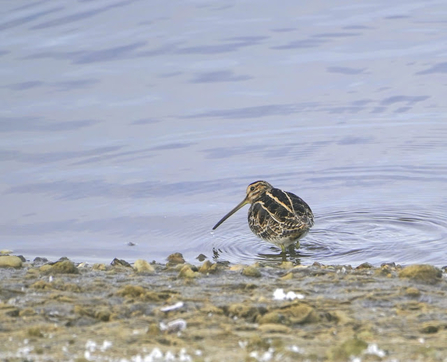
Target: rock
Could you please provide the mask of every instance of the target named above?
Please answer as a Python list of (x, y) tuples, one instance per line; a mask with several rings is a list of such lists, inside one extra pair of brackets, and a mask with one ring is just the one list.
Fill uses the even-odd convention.
[(214, 264), (209, 261), (210, 260), (206, 260), (199, 269), (198, 271), (203, 274), (214, 273), (217, 269), (217, 265), (215, 262)]
[(203, 254), (199, 254), (196, 258), (198, 261), (202, 262), (206, 260), (207, 258), (207, 256)]
[(151, 274), (155, 272), (155, 268), (145, 260), (141, 259), (137, 259), (139, 260), (136, 260), (133, 267), (137, 273), (146, 273)]
[(430, 334), (437, 333), (439, 330), (439, 325), (435, 324), (432, 322), (428, 322), (423, 324), (421, 329), (420, 330), (421, 333)]
[(39, 265), (44, 264), (49, 262), (50, 261), (46, 258), (42, 257), (36, 257), (33, 261), (33, 265)]
[(126, 261), (122, 259), (114, 258), (111, 263), (112, 266), (117, 267), (122, 267), (131, 268), (132, 266)]
[(281, 314), (275, 311), (271, 312), (270, 312), (258, 317), (257, 322), (260, 324), (280, 324), (285, 320), (284, 315)]
[(197, 277), (199, 273), (193, 271), (189, 265), (186, 265), (182, 267), (178, 275), (179, 278), (193, 278)]
[(52, 289), (52, 284), (43, 280), (39, 280), (35, 282), (31, 285), (31, 288), (38, 289)]
[(312, 323), (317, 322), (319, 319), (317, 314), (314, 309), (310, 305), (304, 304), (299, 304), (293, 304), (282, 309), (281, 308), (281, 313), (293, 324), (297, 324)]
[(250, 277), (254, 277), (258, 278), (261, 277), (261, 273), (258, 268), (252, 266), (248, 266), (242, 269), (242, 275)]
[(55, 263), (52, 265), (44, 265), (38, 269), (40, 270), (40, 271), (47, 274), (79, 274), (79, 271), (74, 264), (74, 263), (68, 260), (63, 260), (65, 261), (59, 261)]
[(20, 310), (16, 307), (12, 305), (0, 303), (0, 317), (5, 316), (11, 317), (15, 317), (19, 316), (19, 314)]
[(92, 269), (95, 270), (100, 271), (104, 271), (108, 268), (107, 267), (105, 264), (101, 263), (95, 263), (94, 265), (93, 263)]
[(369, 269), (373, 268), (373, 265), (367, 262), (365, 262), (361, 264), (354, 269)]
[(173, 266), (179, 264), (184, 264), (185, 262), (185, 261), (182, 254), (180, 253), (172, 253), (174, 254), (170, 254), (167, 258), (167, 262), (168, 260), (167, 266)]
[(247, 349), (250, 350), (268, 350), (270, 346), (270, 344), (267, 340), (262, 338), (258, 335), (253, 335), (247, 342)]
[(235, 304), (231, 304), (227, 309), (226, 307), (226, 313), (231, 317), (239, 317), (247, 319), (251, 321), (255, 321), (259, 314), (262, 314), (259, 309), (251, 305), (246, 304), (242, 303), (233, 303)]
[(117, 295), (125, 297), (136, 298), (134, 297), (139, 297), (144, 294), (145, 294), (147, 290), (140, 286), (134, 285), (126, 285), (121, 289), (117, 291)]
[(40, 338), (44, 337), (44, 335), (40, 329), (41, 328), (36, 327), (32, 327), (27, 330), (27, 333), (29, 337), (36, 337)]
[(410, 297), (414, 297), (415, 298), (420, 296), (421, 294), (420, 290), (414, 287), (410, 287), (405, 290), (405, 294)]
[(28, 317), (36, 315), (38, 313), (32, 308), (25, 308), (21, 310), (20, 309), (19, 316), (22, 317)]
[(111, 312), (108, 308), (104, 308), (104, 307), (97, 310), (95, 311), (94, 315), (95, 319), (99, 320), (100, 321), (106, 322), (110, 320)]
[(22, 260), (19, 257), (15, 256), (5, 255), (7, 256), (0, 256), (0, 268), (21, 268), (23, 264)]
[(415, 264), (417, 265), (412, 265), (408, 266), (401, 270), (398, 274), (399, 278), (408, 278), (418, 282), (430, 284), (434, 284), (441, 280), (442, 275), (442, 271), (435, 267), (430, 265), (420, 264), (421, 265)]

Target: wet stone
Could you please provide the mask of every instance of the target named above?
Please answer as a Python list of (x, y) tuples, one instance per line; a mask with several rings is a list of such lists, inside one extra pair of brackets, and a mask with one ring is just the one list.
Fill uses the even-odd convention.
[(117, 291), (117, 295), (124, 297), (134, 298), (139, 297), (144, 294), (146, 293), (146, 289), (140, 286), (132, 285), (127, 285)]
[(206, 260), (199, 269), (198, 271), (203, 274), (213, 273), (217, 271), (217, 265), (215, 262), (214, 264), (212, 263), (208, 260)]
[(167, 258), (167, 266), (174, 266), (180, 264), (184, 264), (185, 262), (185, 261), (182, 254), (180, 253), (172, 253), (174, 254), (170, 254)]
[(199, 254), (196, 258), (199, 262), (202, 262), (206, 260), (207, 258), (207, 256), (203, 254)]
[(0, 256), (0, 268), (21, 268), (23, 263), (21, 259), (17, 256), (13, 256), (8, 255), (4, 256)]
[(59, 261), (51, 265), (47, 264), (40, 267), (41, 272), (48, 274), (77, 274), (80, 272), (79, 271), (72, 261), (68, 260), (62, 260), (64, 261)]
[(420, 331), (422, 333), (429, 334), (433, 334), (438, 332), (439, 330), (439, 325), (435, 324), (434, 324), (431, 322), (423, 324), (423, 325)]
[(107, 266), (105, 264), (101, 263), (95, 263), (94, 265), (93, 263), (92, 269), (95, 270), (99, 271), (103, 271), (107, 270)]
[(293, 304), (281, 309), (281, 313), (293, 324), (316, 323), (319, 319), (319, 318), (313, 307), (306, 304)]
[(16, 317), (19, 316), (20, 311), (19, 308), (16, 307), (11, 305), (5, 304), (0, 304), (0, 316)]
[(117, 267), (122, 267), (131, 268), (132, 266), (126, 261), (122, 259), (114, 258), (111, 263), (112, 266)]
[(180, 278), (195, 278), (200, 275), (196, 272), (192, 270), (191, 266), (187, 265), (184, 265), (180, 270), (178, 276)]
[(226, 308), (226, 314), (227, 314), (231, 317), (238, 317), (247, 319), (253, 321), (257, 320), (256, 319), (260, 314), (264, 314), (266, 311), (265, 309), (263, 310), (256, 307), (252, 305), (241, 303), (235, 303)]
[(95, 311), (94, 316), (96, 319), (101, 321), (106, 322), (110, 320), (111, 312), (108, 308), (102, 308), (100, 309)]
[(257, 321), (258, 321), (259, 324), (280, 324), (284, 322), (285, 318), (282, 314), (275, 311), (271, 312), (269, 312), (259, 317)]
[(138, 273), (144, 273), (151, 274), (155, 272), (155, 268), (145, 260), (141, 259), (139, 259), (134, 262), (134, 270)]
[(420, 290), (414, 287), (410, 287), (405, 290), (405, 293), (407, 296), (415, 298), (420, 296), (421, 294)]
[(418, 282), (430, 284), (436, 283), (440, 281), (442, 276), (442, 271), (434, 266), (422, 264), (418, 265), (411, 265), (406, 267), (399, 272), (399, 278), (408, 278)]
[[(397, 277), (398, 269), (388, 268), (391, 278), (376, 272), (379, 268), (350, 270), (345, 267), (347, 273), (337, 273), (344, 266), (296, 266), (291, 269), (281, 268), (282, 263), (250, 266), (263, 272), (260, 278), (249, 278), (241, 274), (245, 266), (240, 266), (237, 271), (230, 271), (230, 266), (206, 261), (195, 266), (183, 263), (175, 267), (151, 263), (158, 273), (147, 276), (127, 267), (114, 267), (107, 265), (104, 271), (86, 264), (78, 274), (43, 275), (38, 267), (25, 262), (20, 269), (0, 269), (0, 341), (7, 340), (0, 350), (0, 357), (19, 356), (20, 360), (65, 361), (68, 355), (74, 361), (94, 360), (103, 361), (139, 360), (246, 361), (347, 361), (360, 360), (364, 362), (393, 359), (400, 361), (443, 361), (447, 324), (445, 320), (447, 280), (443, 278), (435, 284), (416, 285), (411, 279)], [(193, 273), (194, 278), (177, 278), (178, 272)], [(279, 279), (286, 273), (294, 276), (291, 280)], [(215, 265), (220, 266), (216, 275), (210, 272)], [(32, 354), (26, 355), (22, 353), (24, 347), (29, 348)], [(285, 297), (279, 299), (279, 288)], [(189, 356), (182, 359), (181, 352)], [(49, 270), (54, 266), (46, 265)]]
[(261, 273), (258, 268), (252, 266), (248, 266), (242, 269), (242, 275), (249, 277), (253, 277), (258, 278), (262, 276)]

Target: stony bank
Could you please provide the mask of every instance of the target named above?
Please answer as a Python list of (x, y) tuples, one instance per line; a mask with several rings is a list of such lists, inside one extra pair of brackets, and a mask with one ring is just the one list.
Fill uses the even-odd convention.
[(19, 256), (0, 256), (0, 360), (11, 362), (22, 361), (120, 361), (336, 361), (447, 361), (447, 285), (446, 270), (427, 265), (412, 265), (404, 267), (392, 264), (375, 267), (367, 263), (358, 266), (314, 264), (310, 266), (294, 265), (287, 261), (277, 265), (258, 263), (250, 266), (204, 261), (193, 265), (185, 263), (180, 253), (169, 255), (166, 265), (139, 260), (132, 264), (116, 259), (110, 264), (76, 264), (65, 258), (53, 263), (39, 257), (30, 262)]

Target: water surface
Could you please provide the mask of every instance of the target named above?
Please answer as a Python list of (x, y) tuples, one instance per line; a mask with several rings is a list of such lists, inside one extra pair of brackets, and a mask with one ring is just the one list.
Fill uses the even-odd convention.
[(77, 261), (109, 261), (114, 257), (163, 261), (170, 252), (182, 252), (191, 263), (200, 254), (234, 262), (250, 263), (257, 260), (277, 260), (279, 250), (253, 236), (248, 227), (244, 208), (211, 233), (211, 227), (243, 198), (247, 184), (260, 179), (300, 196), (312, 207), (317, 221), (292, 260), (308, 265), (314, 262), (351, 264), (392, 262), (446, 265), (447, 209), (446, 113), (447, 67), (446, 5), (444, 1), (371, 1), (359, 3), (352, 1), (299, 3), (291, 1), (278, 5), (272, 2), (138, 1), (84, 2), (16, 1), (3, 4), (0, 25), (1, 96), (0, 119), (0, 249), (10, 249), (31, 259), (39, 255), (54, 259), (65, 255)]

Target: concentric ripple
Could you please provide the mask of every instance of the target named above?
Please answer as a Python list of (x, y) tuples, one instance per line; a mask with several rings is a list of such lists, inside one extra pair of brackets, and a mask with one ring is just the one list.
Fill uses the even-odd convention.
[[(316, 218), (315, 225), (308, 235), (301, 240), (301, 247), (296, 251), (296, 255), (289, 255), (287, 259), (304, 264), (310, 264), (316, 261), (326, 264), (349, 264), (355, 266), (365, 262), (377, 265), (388, 262), (393, 262), (405, 265), (413, 263), (429, 263), (439, 266), (447, 265), (447, 254), (445, 250), (445, 243), (447, 239), (447, 220), (443, 213), (434, 211), (420, 210), (413, 212), (394, 210), (386, 210), (379, 213), (373, 210), (363, 209), (364, 210), (331, 212)], [(214, 246), (219, 258), (233, 262), (246, 262), (259, 260), (276, 262), (281, 260), (280, 250), (268, 243), (241, 231), (240, 234), (215, 240)]]

